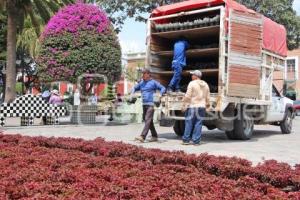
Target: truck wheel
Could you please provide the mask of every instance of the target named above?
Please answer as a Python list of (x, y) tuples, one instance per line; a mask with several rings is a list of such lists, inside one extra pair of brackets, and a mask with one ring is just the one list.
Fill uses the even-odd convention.
[(208, 125), (206, 126), (208, 130), (212, 130), (216, 129), (216, 126), (212, 125)]
[(292, 132), (292, 128), (293, 122), (292, 112), (288, 110), (286, 115), (284, 119), (280, 124), (280, 127), (283, 134), (290, 134)]
[(233, 140), (235, 140), (236, 139), (234, 135), (234, 131), (233, 130), (231, 131), (227, 131), (225, 132), (228, 139)]
[(236, 119), (234, 122), (234, 129), (231, 131), (226, 131), (226, 134), (229, 139), (238, 140), (247, 140), (251, 139), (253, 133), (254, 127), (254, 121), (250, 118), (246, 117), (242, 115), (241, 118), (242, 119)]
[(183, 136), (185, 128), (185, 121), (183, 120), (176, 120), (174, 124), (173, 129), (176, 135), (179, 136)]
[(247, 140), (251, 139), (253, 132), (254, 128), (254, 124), (253, 120), (249, 119), (243, 119), (241, 120), (236, 120), (234, 125), (235, 133), (236, 137), (237, 135), (237, 139), (242, 140)]

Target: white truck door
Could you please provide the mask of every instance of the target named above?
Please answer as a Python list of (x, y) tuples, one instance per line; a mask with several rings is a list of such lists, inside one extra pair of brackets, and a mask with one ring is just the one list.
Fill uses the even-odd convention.
[(285, 111), (285, 104), (284, 99), (280, 94), (277, 89), (273, 86), (272, 91), (272, 104), (269, 106), (268, 107), (266, 115), (266, 122), (278, 122), (282, 120), (283, 120)]

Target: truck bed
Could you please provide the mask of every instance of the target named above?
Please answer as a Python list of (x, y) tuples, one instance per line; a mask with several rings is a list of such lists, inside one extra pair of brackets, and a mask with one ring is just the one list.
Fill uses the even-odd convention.
[(223, 6), (206, 8), (154, 18), (150, 18), (148, 25), (147, 56), (146, 65), (152, 69), (153, 77), (167, 87), (172, 77), (173, 46), (177, 39), (183, 36), (189, 40), (190, 48), (186, 51), (187, 61), (187, 66), (182, 70), (181, 91), (185, 92), (188, 84), (191, 80), (191, 76), (189, 72), (197, 69), (202, 71), (203, 75), (202, 79), (208, 83), (211, 93), (218, 97), (212, 102), (217, 105), (215, 110), (222, 111), (231, 103), (236, 104), (270, 105), (272, 98), (272, 80), (274, 71), (284, 69), (285, 62), (285, 58), (264, 49), (262, 41), (264, 20), (263, 16), (257, 13), (229, 9)]
[(163, 25), (153, 22), (151, 28), (150, 50), (151, 58), (149, 62), (153, 76), (153, 78), (159, 81), (165, 86), (167, 86), (172, 77), (173, 73), (171, 68), (173, 57), (173, 46), (176, 40), (181, 36), (187, 37), (190, 47), (186, 52), (187, 60), (187, 66), (183, 69), (181, 85), (181, 91), (185, 92), (188, 84), (191, 80), (191, 76), (189, 72), (196, 69), (201, 70), (203, 74), (203, 78), (209, 85), (212, 93), (218, 93), (219, 59), (219, 39), (220, 31), (219, 12), (214, 11), (203, 14), (195, 15), (186, 20), (184, 17), (172, 19), (167, 26), (171, 26), (175, 24), (182, 24), (194, 22), (199, 19), (209, 21), (209, 19), (215, 19), (210, 22), (200, 25), (181, 27), (177, 29), (173, 27), (169, 29), (159, 30), (156, 28)]

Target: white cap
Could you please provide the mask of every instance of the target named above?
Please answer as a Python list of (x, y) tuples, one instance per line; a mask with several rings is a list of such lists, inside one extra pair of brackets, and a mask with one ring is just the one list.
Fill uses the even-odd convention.
[(202, 77), (202, 72), (199, 70), (195, 70), (191, 72), (189, 73), (193, 75), (194, 75), (200, 78)]
[(59, 94), (58, 90), (54, 89), (54, 91), (53, 89), (51, 93), (56, 95), (60, 95)]

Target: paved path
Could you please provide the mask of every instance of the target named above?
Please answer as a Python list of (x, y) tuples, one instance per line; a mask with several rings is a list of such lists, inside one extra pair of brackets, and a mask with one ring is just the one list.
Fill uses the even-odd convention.
[(292, 165), (300, 164), (300, 118), (297, 118), (294, 122), (294, 131), (292, 134), (286, 135), (281, 134), (279, 127), (271, 126), (256, 126), (253, 138), (248, 141), (232, 141), (227, 139), (225, 133), (218, 131), (209, 131), (205, 130), (203, 134), (203, 144), (199, 146), (183, 146), (179, 137), (174, 134), (172, 128), (159, 127), (156, 125), (160, 138), (158, 143), (143, 143), (143, 144), (133, 141), (133, 138), (139, 134), (143, 126), (142, 124), (118, 125), (106, 125), (100, 124), (98, 125), (86, 126), (62, 125), (58, 126), (11, 127), (4, 127), (4, 133), (11, 134), (17, 133), (30, 136), (63, 137), (83, 138), (89, 140), (99, 137), (103, 137), (108, 141), (123, 141), (121, 142), (142, 146), (146, 148), (156, 148), (173, 151), (174, 150), (182, 150), (188, 153), (192, 153), (196, 154), (205, 153), (216, 155), (235, 156), (245, 158), (256, 164), (265, 159), (275, 159), (279, 161), (286, 162)]

